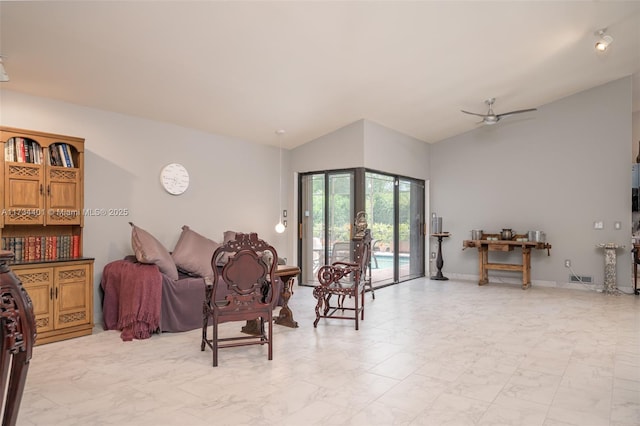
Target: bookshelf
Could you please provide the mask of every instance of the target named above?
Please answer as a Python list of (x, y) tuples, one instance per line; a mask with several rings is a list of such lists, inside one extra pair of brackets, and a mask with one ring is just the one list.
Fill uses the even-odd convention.
[(0, 167), (2, 186), (0, 190), (0, 236), (1, 248), (14, 252), (14, 261), (9, 265), (31, 297), (36, 315), (37, 336), (36, 345), (91, 334), (93, 326), (93, 259), (85, 257), (82, 249), (84, 194), (84, 139), (42, 132), (0, 126), (0, 144), (4, 155)]

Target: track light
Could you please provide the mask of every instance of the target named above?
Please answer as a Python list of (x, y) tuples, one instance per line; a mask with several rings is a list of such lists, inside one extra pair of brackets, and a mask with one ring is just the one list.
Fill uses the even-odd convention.
[(7, 82), (9, 81), (9, 77), (3, 65), (2, 56), (1, 54), (0, 56), (0, 82)]
[(596, 51), (601, 52), (603, 52), (607, 50), (609, 46), (613, 41), (613, 38), (609, 35), (606, 34), (606, 29), (607, 28), (596, 31), (595, 35), (601, 38), (596, 42), (595, 47)]

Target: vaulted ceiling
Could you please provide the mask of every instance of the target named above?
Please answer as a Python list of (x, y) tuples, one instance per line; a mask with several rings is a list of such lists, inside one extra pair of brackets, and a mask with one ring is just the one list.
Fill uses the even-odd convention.
[[(0, 6), (0, 52), (11, 81), (0, 84), (1, 88), (184, 126), (257, 143), (278, 145), (275, 129), (287, 129), (283, 144), (292, 148), (360, 119), (367, 119), (430, 143), (474, 129), (478, 118), (460, 113), (461, 109), (486, 112), (485, 98), (496, 97), (495, 112), (537, 107), (569, 95), (628, 75), (634, 75), (633, 111), (640, 111), (640, 2), (596, 1), (248, 1), (27, 1), (1, 1)], [(596, 31), (604, 27), (614, 40), (607, 53), (595, 53)]]

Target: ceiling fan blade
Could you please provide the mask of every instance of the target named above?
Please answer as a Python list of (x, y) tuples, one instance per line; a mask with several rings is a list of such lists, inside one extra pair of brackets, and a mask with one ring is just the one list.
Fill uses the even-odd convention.
[(467, 114), (475, 115), (481, 117), (485, 117), (485, 114), (480, 114), (476, 113), (463, 110), (460, 111)]
[(497, 116), (499, 119), (504, 117), (516, 114), (524, 113), (528, 112), (537, 111), (537, 109), (535, 108), (530, 108), (532, 109), (527, 109), (511, 111), (506, 113), (498, 114), (497, 115)]

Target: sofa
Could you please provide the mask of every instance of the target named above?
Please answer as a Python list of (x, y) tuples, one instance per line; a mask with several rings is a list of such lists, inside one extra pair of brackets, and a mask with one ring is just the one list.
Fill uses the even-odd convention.
[[(220, 244), (199, 234), (185, 225), (173, 251), (169, 252), (158, 240), (145, 230), (131, 223), (132, 231), (131, 238), (132, 248), (135, 254), (109, 263), (105, 266), (101, 280), (103, 316), (103, 326), (105, 330), (120, 330), (122, 340), (145, 339), (157, 332), (184, 332), (202, 327), (202, 304), (205, 299), (205, 286), (212, 283), (213, 275), (211, 260), (214, 251)], [(226, 283), (219, 281), (216, 295), (222, 299), (227, 295)], [(236, 231), (225, 231), (223, 238), (223, 244), (235, 238)], [(274, 286), (275, 294), (281, 295), (282, 283), (279, 279)], [(274, 306), (282, 304), (281, 296), (274, 298)], [(272, 258), (264, 261), (271, 262)]]

